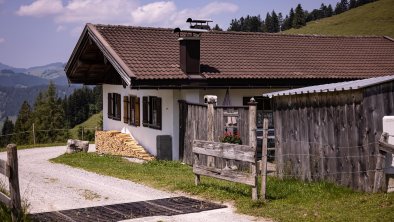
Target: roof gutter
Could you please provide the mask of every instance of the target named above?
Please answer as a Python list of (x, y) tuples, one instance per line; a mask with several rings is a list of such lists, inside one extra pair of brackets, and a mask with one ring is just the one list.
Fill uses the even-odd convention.
[(88, 31), (88, 34), (97, 45), (102, 52), (108, 60), (118, 72), (127, 85), (131, 85), (131, 77), (136, 77), (134, 74), (118, 55), (112, 48), (109, 44), (102, 36), (98, 31), (94, 25), (90, 23), (89, 22), (86, 26)]

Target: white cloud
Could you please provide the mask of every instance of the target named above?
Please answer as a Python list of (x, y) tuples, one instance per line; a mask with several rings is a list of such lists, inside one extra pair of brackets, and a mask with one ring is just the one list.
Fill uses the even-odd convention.
[(187, 25), (185, 22), (188, 17), (195, 18), (208, 18), (220, 14), (236, 12), (239, 8), (236, 4), (216, 1), (208, 4), (202, 7), (182, 9), (178, 9), (174, 1), (158, 1), (140, 6), (139, 0), (69, 0), (63, 5), (61, 0), (36, 0), (29, 5), (22, 5), (16, 13), (21, 16), (51, 16), (57, 24), (57, 31), (64, 31), (67, 27), (73, 35), (81, 30), (81, 25), (89, 22), (93, 23), (114, 24), (136, 25), (145, 26), (172, 27), (179, 26), (183, 27)]
[(130, 11), (134, 10), (138, 5), (137, 1), (135, 0), (130, 1), (126, 0), (71, 0), (64, 8), (63, 12), (60, 15), (56, 16), (55, 21), (58, 23), (85, 23), (89, 22), (96, 23), (127, 23), (131, 21)]
[(5, 38), (1, 38), (0, 36), (0, 44), (5, 42)]
[(134, 23), (139, 24), (152, 24), (164, 21), (168, 19), (175, 14), (177, 9), (175, 3), (171, 1), (166, 2), (164, 1), (159, 1), (161, 2), (156, 2), (144, 5), (139, 7), (131, 13), (133, 20)]
[(48, 15), (61, 13), (63, 10), (63, 5), (61, 0), (37, 0), (35, 1), (29, 5), (22, 5), (18, 10), (16, 13), (21, 16), (35, 16), (39, 17)]

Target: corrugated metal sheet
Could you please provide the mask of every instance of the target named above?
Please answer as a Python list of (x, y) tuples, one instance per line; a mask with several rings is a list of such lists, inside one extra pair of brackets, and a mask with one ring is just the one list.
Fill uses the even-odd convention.
[(273, 98), (271, 97), (279, 96), (292, 95), (312, 93), (330, 92), (337, 91), (353, 90), (363, 88), (390, 81), (394, 80), (394, 75), (389, 75), (391, 76), (386, 76), (370, 78), (366, 79), (358, 80), (327, 84), (313, 86), (307, 87), (288, 90), (280, 91), (269, 93), (263, 94), (263, 96)]

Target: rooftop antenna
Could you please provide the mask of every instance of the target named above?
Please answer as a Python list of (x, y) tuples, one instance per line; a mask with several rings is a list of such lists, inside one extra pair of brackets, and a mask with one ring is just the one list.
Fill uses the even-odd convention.
[(190, 23), (190, 28), (193, 29), (201, 29), (210, 30), (209, 22), (214, 22), (210, 19), (195, 19), (189, 18), (185, 21)]

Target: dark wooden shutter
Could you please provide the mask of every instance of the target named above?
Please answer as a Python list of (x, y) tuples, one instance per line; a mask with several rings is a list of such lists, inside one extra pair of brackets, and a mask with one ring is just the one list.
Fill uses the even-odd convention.
[(130, 125), (134, 125), (134, 96), (130, 96), (130, 111), (129, 109), (130, 114), (130, 118), (129, 123)]
[(155, 100), (156, 106), (155, 104), (157, 115), (157, 126), (161, 131), (162, 125), (162, 99), (158, 97), (157, 96)]
[(116, 100), (116, 108), (117, 106), (116, 110), (117, 108), (116, 116), (117, 120), (121, 120), (121, 96), (120, 94), (116, 94), (117, 99)]
[(141, 98), (137, 97), (135, 99), (135, 124), (136, 126), (140, 126), (140, 99)]
[(124, 113), (123, 119), (124, 123), (129, 123), (129, 98), (128, 96), (124, 96), (123, 103), (124, 108), (124, 112), (123, 115)]
[(153, 114), (154, 106), (155, 102), (154, 104), (154, 98), (156, 97), (150, 96), (149, 95), (148, 110), (149, 110), (148, 117), (148, 123), (150, 124), (154, 123), (153, 118)]
[(112, 118), (113, 115), (112, 110), (112, 93), (108, 93), (108, 111), (107, 115), (108, 113), (108, 118)]
[(148, 122), (149, 120), (148, 116), (149, 112), (148, 110), (149, 108), (148, 97), (144, 96), (143, 99), (143, 125), (146, 126), (150, 123)]

